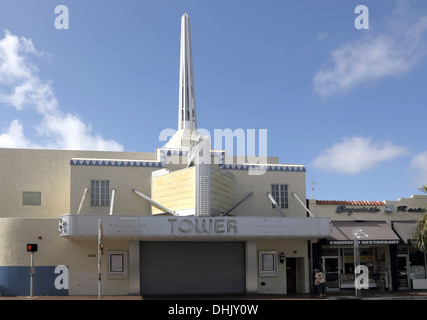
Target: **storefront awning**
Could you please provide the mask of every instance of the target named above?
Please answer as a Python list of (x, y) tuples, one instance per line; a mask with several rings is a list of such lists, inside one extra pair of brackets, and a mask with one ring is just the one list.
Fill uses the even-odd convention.
[(402, 241), (408, 244), (413, 238), (413, 233), (415, 229), (416, 225), (416, 221), (400, 221), (396, 222), (393, 222), (393, 227), (394, 231), (398, 234)]
[(399, 238), (389, 225), (384, 222), (372, 221), (332, 221), (332, 233), (331, 237), (327, 238), (329, 244), (334, 245), (353, 245), (353, 240), (358, 236), (359, 244), (371, 245), (396, 244), (399, 242)]

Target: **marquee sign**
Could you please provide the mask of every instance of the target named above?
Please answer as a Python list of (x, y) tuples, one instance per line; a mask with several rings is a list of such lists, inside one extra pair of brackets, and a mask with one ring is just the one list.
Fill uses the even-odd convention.
[(218, 218), (214, 219), (210, 218), (199, 218), (191, 219), (187, 218), (183, 219), (171, 218), (166, 221), (170, 224), (170, 234), (182, 233), (186, 234), (191, 232), (202, 233), (210, 233), (219, 234), (223, 233), (232, 234), (236, 234), (238, 231), (238, 224), (237, 220), (233, 219), (228, 219)]
[(101, 219), (104, 227), (104, 238), (129, 238), (135, 240), (209, 240), (235, 240), (264, 238), (285, 239), (291, 239), (302, 238), (307, 239), (324, 238), (331, 235), (331, 224), (329, 218), (299, 218), (253, 217), (187, 216), (183, 217), (177, 216), (153, 216), (91, 215), (79, 215), (72, 214), (60, 216), (60, 223), (62, 227), (58, 230), (62, 236), (74, 239), (90, 239), (96, 236), (96, 225), (97, 219)]

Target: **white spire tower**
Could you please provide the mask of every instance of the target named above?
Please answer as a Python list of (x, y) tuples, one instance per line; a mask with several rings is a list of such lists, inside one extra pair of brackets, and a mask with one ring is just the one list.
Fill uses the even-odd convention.
[(177, 131), (166, 144), (165, 148), (189, 148), (194, 142), (198, 140), (200, 135), (197, 128), (194, 81), (191, 40), (189, 16), (185, 13), (181, 19), (180, 57), (179, 95), (178, 131)]
[(197, 123), (195, 103), (195, 93), (194, 84), (193, 65), (192, 56), (191, 37), (189, 16), (185, 13), (181, 19), (181, 32), (180, 55), (180, 66), (179, 89), (179, 111), (178, 130), (183, 129), (197, 130)]

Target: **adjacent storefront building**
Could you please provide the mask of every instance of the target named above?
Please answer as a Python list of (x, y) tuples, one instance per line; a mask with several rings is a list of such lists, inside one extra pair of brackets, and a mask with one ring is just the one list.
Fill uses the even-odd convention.
[(410, 244), (416, 223), (427, 210), (427, 195), (415, 195), (409, 198), (402, 198), (396, 201), (340, 201), (308, 200), (309, 207), (314, 216), (331, 218), (332, 224), (332, 232), (331, 236), (312, 243), (313, 268), (323, 267), (327, 275), (329, 289), (343, 289), (354, 288), (355, 275), (354, 270), (354, 242), (356, 238), (359, 244), (360, 263), (368, 267), (369, 273), (369, 288), (384, 290), (425, 289), (425, 253), (419, 251)]

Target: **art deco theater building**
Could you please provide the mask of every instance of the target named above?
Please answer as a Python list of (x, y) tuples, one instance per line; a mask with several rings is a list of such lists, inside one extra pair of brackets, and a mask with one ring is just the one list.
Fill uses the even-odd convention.
[[(196, 115), (189, 19), (185, 13), (181, 21), (180, 80), (178, 129), (165, 145), (152, 152), (122, 152), (10, 149), (0, 149), (0, 295), (28, 295), (30, 291), (30, 255), (34, 259), (33, 285), (34, 295), (134, 295), (247, 293), (270, 294), (307, 293), (311, 291), (313, 264), (321, 262), (323, 253), (332, 252), (337, 259), (346, 253), (344, 243), (324, 242), (333, 235), (332, 215), (328, 213), (325, 206), (317, 205), (315, 217), (306, 200), (305, 166), (295, 164), (279, 164), (277, 157), (267, 157), (263, 163), (254, 163), (212, 148), (209, 137), (199, 134)], [(27, 253), (27, 244), (37, 244), (37, 252)], [(386, 249), (377, 249), (379, 257), (388, 254)]]

